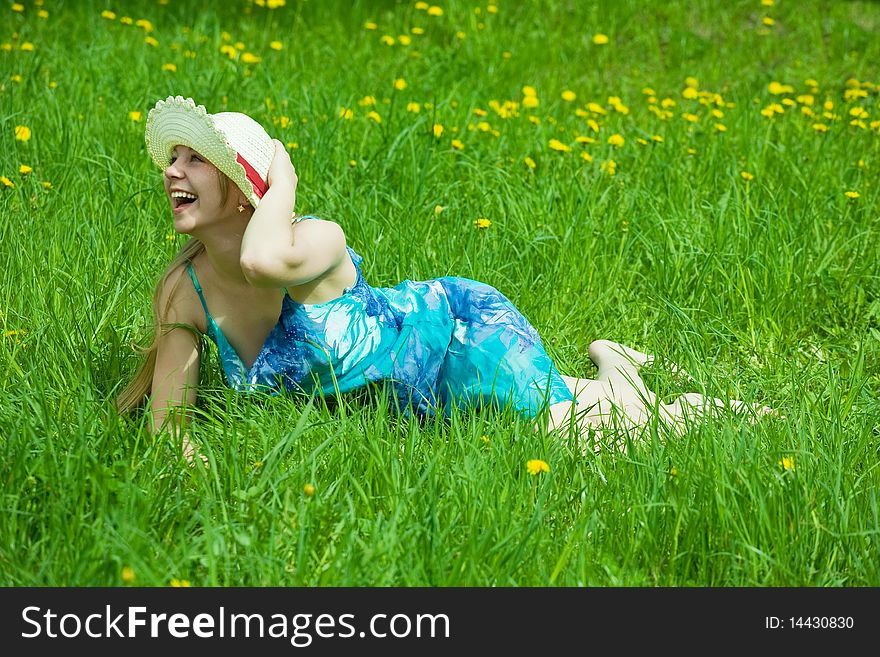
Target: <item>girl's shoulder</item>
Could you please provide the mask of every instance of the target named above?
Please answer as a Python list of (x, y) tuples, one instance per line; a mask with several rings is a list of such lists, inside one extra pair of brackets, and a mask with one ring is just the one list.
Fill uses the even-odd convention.
[(188, 324), (195, 327), (203, 334), (207, 334), (207, 323), (201, 300), (189, 273), (189, 267), (193, 266), (193, 272), (198, 280), (197, 271), (196, 256), (193, 261), (186, 260), (175, 267), (164, 277), (160, 283), (157, 296), (159, 316), (163, 323), (177, 323)]

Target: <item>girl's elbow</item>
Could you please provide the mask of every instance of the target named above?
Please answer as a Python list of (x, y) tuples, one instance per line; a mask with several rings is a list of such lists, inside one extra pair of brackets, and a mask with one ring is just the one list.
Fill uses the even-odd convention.
[(240, 266), (245, 279), (254, 287), (264, 288), (281, 287), (287, 278), (286, 272), (290, 267), (278, 257), (254, 256), (245, 255), (240, 258)]

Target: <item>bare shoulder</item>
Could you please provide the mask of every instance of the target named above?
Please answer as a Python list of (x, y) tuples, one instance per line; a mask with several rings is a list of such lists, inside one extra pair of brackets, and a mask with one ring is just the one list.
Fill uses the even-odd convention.
[(293, 240), (300, 264), (308, 260), (318, 259), (326, 264), (325, 270), (343, 260), (346, 253), (346, 236), (341, 225), (333, 220), (323, 219), (307, 219), (293, 225)]
[(206, 319), (200, 300), (187, 271), (187, 265), (184, 263), (170, 272), (163, 280), (158, 291), (158, 309), (163, 323), (178, 323), (193, 326), (202, 333), (207, 333)]
[(323, 219), (306, 219), (293, 224), (294, 238), (301, 240), (305, 239), (317, 244), (319, 243), (326, 247), (335, 247), (344, 249), (346, 242), (346, 237), (343, 229), (341, 225), (333, 220)]

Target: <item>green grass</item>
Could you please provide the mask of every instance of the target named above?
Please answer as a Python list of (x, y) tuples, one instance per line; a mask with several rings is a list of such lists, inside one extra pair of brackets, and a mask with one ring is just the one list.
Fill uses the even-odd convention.
[[(242, 1), (207, 12), (199, 2), (125, 4), (46, 3), (47, 19), (28, 1), (22, 12), (0, 11), (0, 164), (0, 217), (0, 325), (0, 585), (120, 585), (127, 565), (140, 585), (167, 585), (172, 578), (208, 585), (655, 586), (879, 586), (880, 268), (880, 140), (878, 4), (873, 2), (665, 2), (501, 2), (493, 15), (484, 3), (443, 1), (443, 16), (433, 18), (410, 2), (296, 2), (271, 11)], [(530, 433), (525, 421), (504, 413), (453, 417), (448, 425), (395, 420), (379, 397), (351, 397), (329, 407), (322, 399), (241, 397), (223, 388), (213, 347), (205, 359), (194, 435), (211, 461), (210, 470), (188, 470), (169, 446), (148, 436), (142, 417), (119, 418), (109, 402), (137, 365), (130, 343), (146, 336), (153, 284), (184, 238), (173, 236), (161, 181), (143, 145), (143, 122), (129, 119), (169, 94), (191, 96), (211, 110), (249, 112), (290, 147), (300, 180), (297, 210), (340, 222), (375, 286), (452, 274), (488, 282), (507, 294), (536, 326), (563, 374), (594, 376), (587, 344), (602, 337), (663, 355), (685, 367), (697, 381), (686, 386), (658, 368), (648, 378), (665, 399), (688, 390), (770, 404), (786, 416), (752, 425), (735, 416), (709, 421), (675, 441), (653, 428), (627, 451), (584, 456), (569, 443)], [(535, 87), (541, 105), (502, 119), (490, 103), (522, 102), (524, 85)], [(263, 61), (248, 66), (221, 53), (225, 31)], [(710, 107), (682, 96), (689, 75), (724, 102)], [(645, 86), (677, 102), (666, 121), (650, 112)], [(118, 18), (151, 20), (158, 47), (145, 44), (145, 31)], [(801, 113), (809, 78), (819, 82), (810, 119)], [(550, 463), (550, 473), (530, 477), (524, 464), (535, 457)], [(795, 103), (771, 120), (760, 111), (784, 97)], [(386, 46), (379, 39), (410, 33), (412, 44)], [(864, 98), (845, 97), (851, 78), (868, 92)], [(857, 106), (868, 112), (864, 129), (850, 124)], [(770, 81), (793, 85), (793, 92), (773, 96)], [(609, 114), (578, 116), (592, 100)], [(614, 112), (607, 97), (619, 96), (630, 114)], [(31, 128), (30, 141), (15, 141), (17, 124)], [(549, 149), (553, 137), (572, 147), (569, 153)], [(626, 139), (619, 149), (606, 142), (616, 132)], [(602, 47), (590, 40), (599, 31), (611, 39)], [(609, 158), (618, 164), (614, 177), (602, 169)], [(598, 139), (585, 147), (574, 141), (577, 134)], [(837, 118), (822, 118), (826, 99)], [(371, 94), (376, 107), (358, 105)]]

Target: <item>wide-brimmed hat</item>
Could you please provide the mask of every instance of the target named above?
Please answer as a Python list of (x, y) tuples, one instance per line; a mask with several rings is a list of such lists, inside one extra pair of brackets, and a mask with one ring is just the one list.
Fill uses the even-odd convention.
[(229, 177), (244, 194), (255, 209), (268, 188), (267, 179), (275, 148), (273, 141), (260, 124), (247, 115), (235, 112), (209, 114), (203, 105), (198, 105), (190, 98), (168, 96), (164, 101), (160, 100), (148, 114), (145, 130), (145, 141), (152, 160), (160, 169), (169, 167), (172, 151), (178, 145), (186, 146), (196, 151)]

